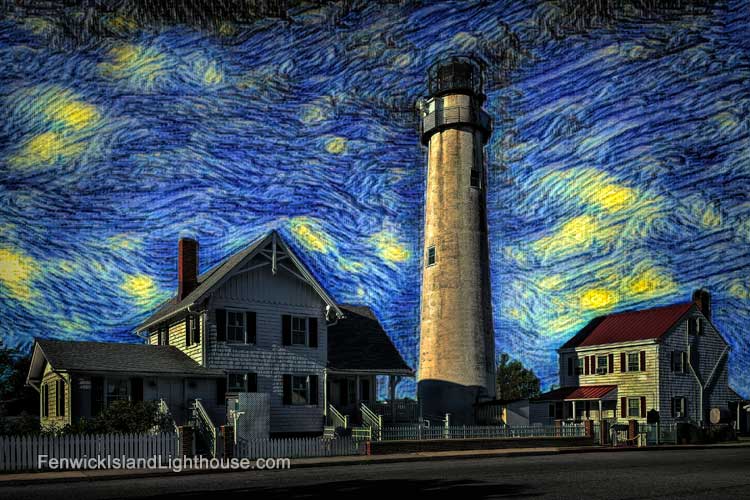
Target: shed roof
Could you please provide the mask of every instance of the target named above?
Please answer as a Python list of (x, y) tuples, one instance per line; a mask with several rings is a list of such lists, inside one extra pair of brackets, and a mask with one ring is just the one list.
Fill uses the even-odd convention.
[(600, 399), (608, 395), (612, 391), (617, 389), (617, 385), (597, 385), (593, 386), (565, 387), (553, 390), (543, 394), (533, 400), (536, 401), (558, 401), (581, 400), (589, 400)]

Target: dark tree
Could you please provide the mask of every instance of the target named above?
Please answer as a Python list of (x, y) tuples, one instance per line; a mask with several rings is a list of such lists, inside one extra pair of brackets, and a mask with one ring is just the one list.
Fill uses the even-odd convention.
[(13, 415), (18, 415), (25, 412), (32, 414), (38, 414), (38, 396), (35, 390), (24, 385), (30, 364), (31, 356), (14, 349), (6, 347), (0, 339), (0, 414)]
[(540, 381), (533, 371), (524, 367), (520, 361), (513, 359), (506, 353), (500, 354), (496, 377), (496, 397), (501, 400), (513, 400), (534, 397), (540, 395)]

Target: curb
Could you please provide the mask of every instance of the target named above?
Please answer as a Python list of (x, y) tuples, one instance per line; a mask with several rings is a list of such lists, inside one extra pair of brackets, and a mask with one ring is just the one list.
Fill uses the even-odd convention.
[[(416, 453), (407, 455), (392, 456), (386, 455), (342, 461), (315, 461), (315, 459), (296, 459), (310, 462), (298, 462), (292, 461), (290, 470), (326, 467), (368, 465), (459, 460), (486, 458), (506, 458), (586, 453), (631, 452), (644, 451), (661, 451), (717, 449), (725, 449), (750, 448), (750, 443), (734, 444), (680, 445), (663, 445), (639, 448), (635, 447), (612, 448), (596, 446), (581, 448), (551, 448), (532, 450), (517, 449), (513, 450), (484, 450), (471, 453), (451, 454), (447, 453), (441, 455)], [(149, 478), (172, 477), (191, 475), (248, 472), (248, 471), (222, 469), (218, 470), (201, 469), (199, 470), (185, 470), (180, 472), (164, 471), (151, 472), (145, 471), (129, 473), (91, 475), (78, 471), (65, 472), (66, 476), (58, 477), (34, 477), (3, 480), (0, 474), (0, 487), (66, 483), (138, 479)], [(32, 476), (38, 473), (27, 473), (23, 475)]]

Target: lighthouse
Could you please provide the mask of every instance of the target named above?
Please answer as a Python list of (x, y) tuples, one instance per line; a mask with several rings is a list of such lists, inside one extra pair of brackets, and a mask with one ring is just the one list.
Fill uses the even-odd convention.
[(420, 354), (418, 376), (418, 396), (424, 418), (439, 418), (450, 412), (452, 423), (469, 424), (474, 422), (474, 404), (495, 396), (494, 338), (489, 273), (489, 260), (486, 203), (486, 172), (484, 166), (484, 148), (491, 134), (491, 119), (481, 107), (484, 101), (482, 67), (470, 57), (454, 56), (437, 61), (428, 71), (428, 97), (421, 102), (421, 142), (427, 149), (427, 160), (420, 328)]

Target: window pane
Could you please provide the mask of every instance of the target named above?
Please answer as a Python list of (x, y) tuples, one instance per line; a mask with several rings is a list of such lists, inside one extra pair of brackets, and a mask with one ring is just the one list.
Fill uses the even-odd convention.
[(307, 377), (303, 376), (292, 376), (292, 404), (301, 405), (307, 404), (308, 400), (307, 387)]
[(239, 342), (244, 342), (244, 313), (235, 311), (227, 311), (227, 340)]
[(228, 374), (228, 390), (232, 392), (243, 392), (246, 390), (245, 379), (245, 374)]
[(608, 357), (606, 356), (599, 356), (597, 359), (597, 369), (600, 370), (604, 370), (606, 371), (608, 367)]
[(128, 385), (126, 380), (122, 380), (110, 379), (107, 383), (107, 402), (110, 403), (113, 401), (122, 400), (128, 400)]
[(640, 417), (640, 399), (636, 398), (632, 398), (628, 400), (628, 417)]
[(628, 356), (628, 371), (639, 371), (640, 369), (640, 364), (639, 353), (629, 353)]
[(292, 317), (292, 344), (297, 345), (306, 345), (307, 336), (306, 327), (307, 322), (306, 318), (300, 317)]
[(434, 246), (433, 247), (429, 247), (427, 253), (427, 266), (435, 265), (436, 261), (436, 250)]
[(578, 358), (576, 364), (576, 374), (580, 375), (581, 374), (582, 374), (584, 370), (583, 364), (583, 360), (582, 358)]

